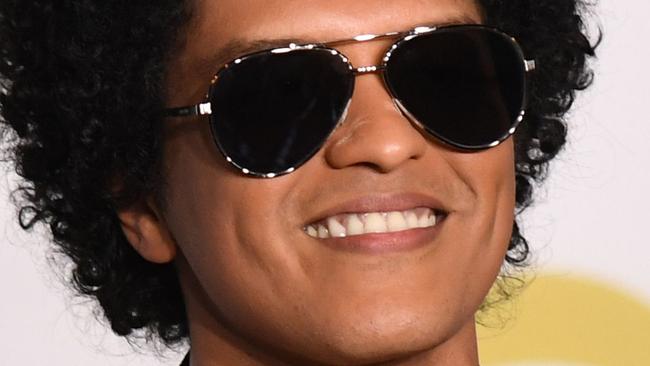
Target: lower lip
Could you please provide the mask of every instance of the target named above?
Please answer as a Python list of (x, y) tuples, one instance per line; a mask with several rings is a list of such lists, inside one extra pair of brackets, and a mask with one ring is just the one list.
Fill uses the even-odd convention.
[(376, 233), (337, 238), (315, 239), (319, 242), (333, 249), (364, 254), (381, 254), (408, 251), (420, 248), (432, 243), (434, 239), (438, 236), (442, 226), (446, 221), (446, 216), (437, 222), (435, 226), (424, 228), (420, 228), (388, 233)]

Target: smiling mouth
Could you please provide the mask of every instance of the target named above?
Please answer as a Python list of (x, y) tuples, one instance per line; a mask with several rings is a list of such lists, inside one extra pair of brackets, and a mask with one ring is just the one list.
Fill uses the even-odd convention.
[(340, 214), (328, 217), (312, 224), (308, 225), (302, 229), (311, 237), (321, 239), (338, 238), (342, 238), (367, 234), (389, 233), (398, 232), (416, 229), (422, 229), (434, 227), (445, 218), (446, 213), (425, 206), (401, 211), (379, 212), (349, 213)]

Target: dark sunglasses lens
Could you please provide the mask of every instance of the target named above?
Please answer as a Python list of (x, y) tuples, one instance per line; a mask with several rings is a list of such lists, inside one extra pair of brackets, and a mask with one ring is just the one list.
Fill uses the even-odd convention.
[(348, 64), (339, 55), (324, 49), (312, 49), (273, 53), (269, 52), (252, 55), (222, 70), (210, 92), (212, 107), (211, 125), (214, 138), (224, 154), (238, 166), (258, 174), (279, 173), (299, 166), (315, 154), (332, 131), (343, 114), (352, 93), (354, 81)]
[(389, 88), (407, 111), (431, 133), (446, 142), (461, 148), (481, 148), (486, 147), (509, 136), (509, 130), (515, 125), (524, 103), (525, 77), (524, 59), (518, 47), (508, 36), (487, 28), (478, 27), (474, 28), (448, 28), (403, 41), (392, 53), (388, 63), (385, 77)]

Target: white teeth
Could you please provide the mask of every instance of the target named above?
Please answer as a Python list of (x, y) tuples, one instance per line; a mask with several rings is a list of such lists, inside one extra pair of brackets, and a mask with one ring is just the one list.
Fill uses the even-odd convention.
[(435, 214), (431, 212), (427, 212), (418, 219), (418, 227), (423, 228), (435, 225), (437, 220)]
[(402, 213), (400, 212), (391, 212), (387, 214), (386, 223), (387, 221), (388, 230), (392, 232), (399, 231), (407, 229), (407, 224)]
[(363, 223), (356, 214), (347, 215), (346, 230), (347, 235), (358, 235), (363, 234), (365, 233), (364, 229), (364, 225)]
[(386, 221), (383, 216), (379, 213), (368, 213), (364, 218), (365, 223), (364, 228), (366, 233), (383, 233), (387, 231), (387, 226)]
[(429, 208), (417, 208), (409, 210), (386, 212), (374, 212), (354, 214), (354, 213), (332, 216), (315, 224), (309, 225), (305, 228), (305, 232), (310, 236), (316, 238), (332, 238), (352, 236), (373, 233), (395, 232), (412, 229), (431, 227), (437, 225), (437, 218), (434, 211)]
[(331, 217), (327, 219), (327, 224), (329, 233), (331, 237), (345, 237), (346, 235), (346, 228), (337, 221), (334, 217)]
[(422, 228), (427, 227), (429, 221), (426, 215), (424, 215), (418, 219), (418, 227)]
[(427, 227), (428, 226), (435, 226), (437, 223), (437, 218), (435, 214), (430, 214), (428, 217)]
[(407, 225), (407, 226), (412, 228), (415, 227), (419, 227), (418, 223), (418, 219), (416, 213), (412, 210), (410, 210), (406, 212), (405, 217)]
[(329, 233), (327, 229), (322, 225), (319, 225), (318, 228), (318, 237), (321, 238), (327, 238), (329, 237)]

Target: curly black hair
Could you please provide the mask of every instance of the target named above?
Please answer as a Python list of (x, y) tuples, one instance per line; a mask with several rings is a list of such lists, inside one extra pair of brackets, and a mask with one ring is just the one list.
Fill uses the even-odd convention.
[[(79, 293), (97, 299), (115, 334), (132, 337), (139, 331), (168, 345), (178, 344), (188, 338), (188, 325), (175, 267), (171, 264), (154, 264), (144, 259), (127, 243), (115, 211), (146, 193), (158, 192), (162, 184), (160, 170), (165, 64), (183, 42), (181, 35), (192, 15), (190, 2), (165, 0), (153, 2), (134, 1), (60, 0), (3, 0), (0, 4), (0, 117), (6, 159), (14, 163), (21, 182), (14, 192), (18, 200), (20, 225), (27, 230), (42, 222), (49, 227), (56, 250), (70, 258), (73, 264), (71, 282)], [(529, 84), (529, 101), (526, 119), (515, 135), (517, 217), (532, 201), (534, 186), (546, 177), (549, 163), (564, 146), (567, 132), (565, 115), (573, 103), (576, 91), (586, 88), (591, 83), (592, 73), (587, 62), (596, 49), (587, 36), (583, 21), (586, 4), (580, 0), (480, 0), (487, 24), (494, 25), (517, 38), (528, 57), (536, 59), (538, 66)], [(529, 254), (529, 247), (515, 220), (510, 245), (504, 262), (509, 265), (525, 267)]]

